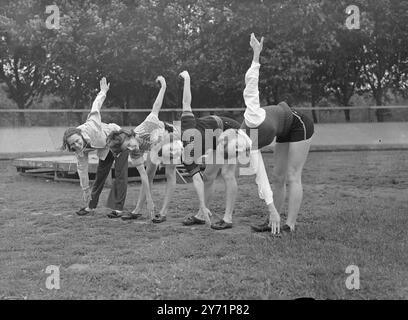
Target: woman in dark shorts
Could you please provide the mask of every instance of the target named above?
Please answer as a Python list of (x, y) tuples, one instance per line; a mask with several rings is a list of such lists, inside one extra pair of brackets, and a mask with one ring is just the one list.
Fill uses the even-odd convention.
[[(256, 172), (258, 188), (260, 197), (266, 201), (270, 215), (266, 221), (258, 225), (251, 226), (253, 230), (259, 232), (270, 231), (274, 234), (284, 231), (289, 232), (294, 230), (302, 199), (303, 191), (301, 179), (302, 171), (308, 155), (314, 128), (313, 122), (306, 116), (290, 108), (286, 103), (282, 102), (275, 106), (260, 107), (258, 86), (260, 65), (259, 58), (263, 45), (263, 38), (259, 42), (252, 33), (250, 43), (254, 54), (252, 64), (245, 76), (246, 85), (244, 96), (246, 106), (245, 119), (241, 127), (252, 140), (251, 157), (251, 165)], [(276, 136), (274, 176), (275, 188), (275, 193), (272, 193), (261, 155), (260, 149), (272, 143)], [(286, 196), (286, 181), (288, 185), (288, 215), (285, 226), (280, 227), (280, 215)]]
[[(221, 230), (232, 228), (232, 215), (234, 210), (238, 188), (235, 175), (237, 166), (235, 161), (231, 161), (226, 156), (224, 146), (224, 139), (221, 138), (224, 132), (235, 131), (239, 129), (240, 123), (230, 118), (213, 115), (200, 118), (196, 118), (192, 112), (191, 103), (192, 99), (191, 95), (190, 80), (190, 76), (186, 70), (179, 75), (184, 79), (183, 98), (183, 112), (181, 118), (181, 125), (182, 139), (184, 146), (183, 163), (192, 178), (194, 187), (198, 196), (200, 208), (197, 214), (190, 214), (184, 219), (183, 224), (187, 226), (209, 223), (212, 229)], [(210, 217), (212, 214), (208, 207), (214, 190), (215, 181), (219, 172), (224, 180), (225, 188), (225, 210), (223, 218), (218, 221), (211, 223)], [(205, 162), (205, 169), (202, 173), (199, 166)]]

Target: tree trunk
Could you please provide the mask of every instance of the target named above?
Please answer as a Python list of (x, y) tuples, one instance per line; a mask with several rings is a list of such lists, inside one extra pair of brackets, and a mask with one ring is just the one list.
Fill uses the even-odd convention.
[(344, 111), (345, 115), (345, 118), (346, 122), (350, 122), (351, 120), (350, 115), (350, 111), (349, 109), (345, 109)]
[(318, 114), (316, 110), (312, 110), (312, 114), (314, 123), (319, 123), (318, 116)]
[[(318, 114), (318, 112), (314, 109), (312, 111), (313, 122), (315, 123), (319, 123)], [(314, 96), (312, 91), (312, 99), (311, 104), (312, 108), (314, 108), (316, 107), (316, 98), (315, 100)]]
[[(391, 110), (387, 109), (377, 109), (375, 113), (378, 122), (385, 122), (391, 119), (392, 115), (392, 114)], [(377, 93), (375, 95), (376, 102), (376, 106), (383, 106), (383, 100), (382, 91), (380, 88)]]
[[(310, 89), (311, 99), (311, 104), (312, 108), (315, 108), (318, 102), (319, 96), (318, 92), (318, 87), (315, 82), (311, 85)], [(319, 123), (318, 112), (318, 111), (313, 109), (312, 111), (312, 115), (314, 123)]]
[[(130, 114), (126, 112), (122, 112), (122, 125), (125, 126), (129, 126), (129, 116)], [(124, 104), (124, 110), (128, 109), (130, 104), (130, 94), (128, 93), (127, 92)]]
[[(19, 112), (18, 115), (18, 125), (21, 126), (25, 126), (26, 123), (25, 118), (25, 113), (23, 112)], [(20, 109), (22, 109), (21, 107)]]
[[(340, 91), (339, 89), (338, 95), (338, 99), (339, 97), (342, 102), (342, 105), (347, 108), (350, 107), (350, 101), (352, 94), (353, 90), (346, 84), (345, 83)], [(351, 120), (351, 115), (350, 117), (351, 110), (349, 109), (344, 109), (345, 118), (346, 122), (350, 122)]]
[[(19, 112), (18, 115), (18, 126), (25, 126), (26, 124), (25, 117), (25, 113), (23, 112)], [(17, 101), (17, 105), (19, 110), (23, 110), (25, 109), (24, 102), (22, 102), (19, 98), (19, 101)]]
[[(82, 114), (83, 113), (79, 112), (74, 113), (76, 114), (77, 122), (78, 124), (82, 124)], [(79, 101), (77, 100), (80, 100), (76, 97), (74, 100), (74, 109), (79, 109)]]

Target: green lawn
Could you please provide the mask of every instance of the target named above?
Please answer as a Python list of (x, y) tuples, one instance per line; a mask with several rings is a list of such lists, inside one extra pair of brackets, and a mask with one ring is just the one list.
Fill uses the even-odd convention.
[[(80, 188), (76, 185), (18, 176), (10, 161), (0, 161), (0, 252), (0, 299), (230, 299), (281, 299), (307, 297), (322, 299), (408, 299), (408, 152), (404, 151), (311, 153), (304, 171), (304, 198), (296, 234), (275, 238), (268, 234), (255, 234), (250, 231), (249, 225), (261, 219), (266, 211), (258, 196), (253, 177), (239, 177), (239, 194), (234, 217), (234, 228), (226, 231), (213, 231), (206, 226), (184, 227), (180, 223), (185, 215), (197, 211), (197, 201), (192, 185), (177, 185), (176, 197), (172, 202), (168, 222), (155, 226), (145, 218), (134, 223), (108, 219), (105, 215), (108, 211), (103, 207), (109, 190), (104, 190), (97, 216), (77, 217), (72, 213), (80, 207)], [(61, 290), (48, 290), (45, 285), (47, 275), (44, 271), (48, 265), (60, 265)], [(351, 291), (346, 288), (346, 267), (355, 264), (360, 268), (360, 290)], [(224, 207), (222, 180), (218, 180), (212, 210), (221, 215)], [(132, 209), (140, 188), (138, 183), (129, 186), (127, 208)], [(164, 183), (154, 185), (154, 196), (158, 207), (164, 188)], [(265, 161), (269, 172), (273, 165), (273, 154), (266, 154)]]

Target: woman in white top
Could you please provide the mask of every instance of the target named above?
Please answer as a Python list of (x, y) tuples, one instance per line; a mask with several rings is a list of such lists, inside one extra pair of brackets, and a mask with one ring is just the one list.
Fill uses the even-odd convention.
[[(87, 207), (81, 209), (76, 213), (82, 216), (93, 212), (97, 206), (100, 195), (103, 189), (104, 184), (111, 170), (113, 162), (115, 162), (115, 179), (108, 198), (107, 207), (113, 210), (107, 217), (114, 218), (120, 217), (122, 213), (126, 197), (127, 190), (128, 168), (128, 150), (116, 156), (112, 154), (107, 146), (106, 138), (111, 132), (121, 130), (120, 126), (113, 123), (106, 124), (101, 121), (101, 116), (100, 111), (110, 86), (107, 82), (105, 77), (100, 82), (100, 91), (93, 103), (92, 108), (85, 123), (77, 127), (69, 128), (64, 132), (62, 149), (67, 151), (74, 152), (77, 159), (77, 171), (80, 179), (80, 183), (83, 193), (83, 198), (87, 205)], [(88, 167), (89, 152), (95, 151), (99, 159), (95, 181), (91, 189), (89, 184)]]
[[(130, 155), (132, 162), (136, 167), (139, 173), (142, 184), (142, 189), (139, 195), (136, 207), (132, 212), (122, 216), (122, 220), (130, 220), (137, 219), (142, 215), (141, 210), (146, 202), (152, 223), (160, 223), (166, 221), (168, 206), (173, 195), (176, 183), (176, 165), (181, 163), (182, 145), (181, 140), (180, 131), (177, 127), (165, 122), (159, 120), (158, 116), (163, 103), (164, 96), (166, 89), (166, 82), (164, 77), (160, 76), (155, 80), (161, 84), (161, 88), (155, 101), (151, 112), (141, 124), (131, 131), (123, 130), (112, 132), (108, 138), (108, 143), (109, 147), (114, 154), (125, 150), (130, 151)], [(153, 184), (153, 180), (159, 165), (165, 165), (166, 185), (165, 196), (162, 207), (159, 213), (155, 215), (154, 205), (151, 194), (151, 188)]]

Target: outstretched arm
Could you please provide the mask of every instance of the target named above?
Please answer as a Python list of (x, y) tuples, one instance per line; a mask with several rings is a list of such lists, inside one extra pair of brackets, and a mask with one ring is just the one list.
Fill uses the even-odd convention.
[(261, 38), (261, 41), (258, 41), (253, 32), (250, 37), (250, 46), (252, 47), (253, 51), (253, 62), (258, 63), (260, 62), (260, 54), (263, 49), (263, 47), (264, 37)]
[(80, 184), (83, 194), (83, 199), (86, 204), (87, 207), (91, 198), (91, 190), (89, 185), (88, 166), (88, 153), (84, 153), (80, 156), (76, 154), (77, 160), (77, 172), (80, 180)]
[(260, 150), (252, 150), (250, 155), (251, 161), (251, 167), (256, 175), (256, 183), (258, 186), (258, 193), (260, 198), (264, 200), (268, 208), (270, 214), (269, 218), (269, 222), (271, 227), (271, 232), (274, 234), (280, 232), (280, 216), (274, 204), (273, 199), (273, 194), (264, 164), (262, 154)]
[(101, 118), (100, 111), (106, 97), (106, 95), (110, 87), (110, 86), (109, 82), (108, 84), (105, 77), (103, 77), (100, 82), (100, 91), (94, 101), (92, 107), (91, 111), (88, 116), (87, 121), (92, 121), (99, 125), (101, 124)]
[(154, 113), (157, 117), (162, 106), (166, 89), (166, 82), (164, 77), (162, 76), (158, 76), (156, 80), (156, 82), (158, 82), (161, 84), (161, 88), (155, 101), (153, 105), (152, 112), (153, 113)]
[(97, 96), (93, 103), (91, 111), (91, 113), (94, 112), (99, 112), (106, 97), (106, 95), (110, 87), (110, 83), (107, 83), (106, 79), (104, 76), (100, 81), (100, 91)]
[(257, 127), (264, 121), (265, 117), (265, 110), (262, 109), (260, 105), (258, 84), (259, 80), (260, 58), (260, 54), (263, 48), (263, 43), (264, 39), (263, 36), (260, 42), (256, 39), (255, 35), (252, 32), (250, 40), (250, 45), (253, 50), (253, 60), (251, 66), (248, 70), (245, 76), (245, 80), (246, 86), (243, 94), (246, 106), (246, 110), (244, 114), (245, 122), (248, 127), (253, 128)]

